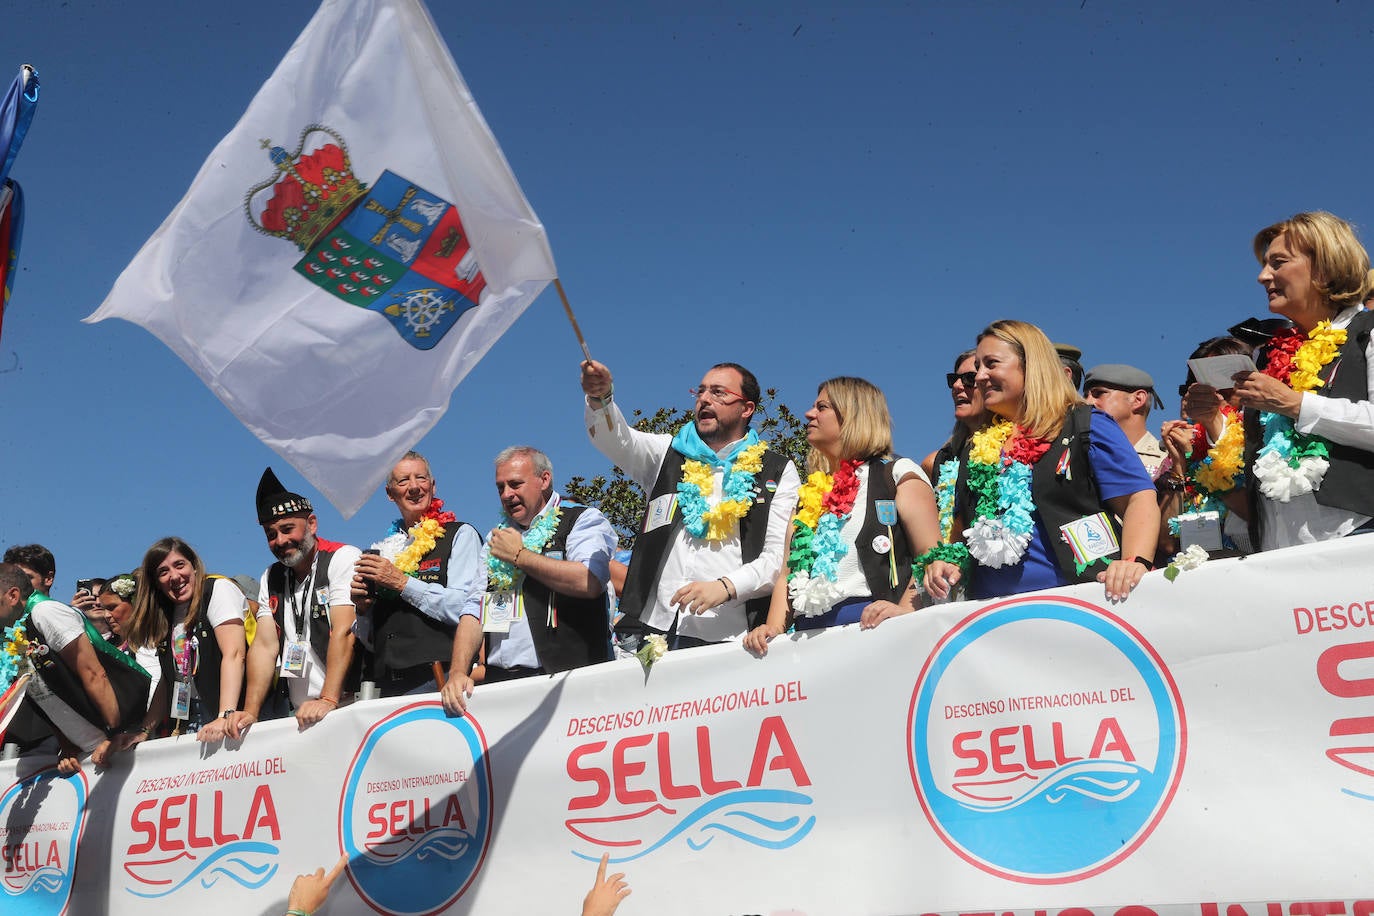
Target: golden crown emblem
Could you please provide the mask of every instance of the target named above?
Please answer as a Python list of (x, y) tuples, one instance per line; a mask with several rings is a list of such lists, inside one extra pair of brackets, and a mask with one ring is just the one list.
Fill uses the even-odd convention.
[(301, 251), (309, 251), (317, 240), (341, 220), (366, 193), (367, 185), (357, 179), (353, 172), (346, 145), (338, 133), (324, 125), (312, 124), (304, 129), (294, 153), (263, 139), (262, 143), (277, 171), (272, 177), (252, 187), (245, 196), (244, 205), (248, 220), (260, 233), (293, 241)]

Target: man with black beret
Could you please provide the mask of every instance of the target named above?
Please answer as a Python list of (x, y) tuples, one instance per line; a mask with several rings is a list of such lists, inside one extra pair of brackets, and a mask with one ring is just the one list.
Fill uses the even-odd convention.
[[(317, 536), (317, 518), (307, 497), (287, 491), (269, 466), (263, 473), (256, 494), (257, 513), (270, 549), (277, 560), (262, 575), (259, 590), (260, 599), (269, 606), (280, 635), (280, 650), (272, 659), (301, 731), (311, 726), (350, 698), (356, 679), (354, 622), (356, 609), (350, 592), (355, 564), (361, 554), (359, 548), (322, 539)], [(253, 649), (249, 649), (249, 666), (253, 667)]]

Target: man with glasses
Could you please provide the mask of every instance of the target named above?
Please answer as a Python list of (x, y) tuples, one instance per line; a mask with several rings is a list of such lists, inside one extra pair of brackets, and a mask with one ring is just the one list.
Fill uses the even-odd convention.
[(644, 433), (631, 428), (614, 402), (611, 370), (601, 363), (586, 360), (581, 367), (581, 380), (586, 399), (586, 422), (593, 444), (645, 490), (648, 499), (621, 598), (617, 636), (622, 649), (633, 652), (644, 634), (665, 634), (670, 648), (684, 648), (736, 640), (766, 619), (772, 587), (782, 565), (786, 530), (796, 501), (799, 479), (794, 465), (763, 443), (749, 425), (760, 398), (760, 386), (752, 373), (734, 362), (711, 366), (695, 389), (694, 421), (674, 435)]

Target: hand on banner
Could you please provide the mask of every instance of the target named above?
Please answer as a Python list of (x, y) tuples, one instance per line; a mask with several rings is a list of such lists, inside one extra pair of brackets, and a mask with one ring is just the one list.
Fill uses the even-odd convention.
[(406, 584), (407, 576), (388, 560), (376, 555), (364, 554), (356, 561), (352, 591), (356, 596), (360, 583), (365, 594), (369, 583), (375, 583), (378, 587), (399, 593)]
[(467, 699), (471, 697), (473, 693), (474, 683), (470, 676), (453, 670), (450, 674), (441, 692), (441, 701), (446, 714), (450, 716), (461, 716), (465, 714), (467, 706)]
[(294, 881), (290, 889), (287, 902), (287, 910), (302, 912), (310, 916), (323, 905), (328, 896), (332, 885), (342, 873), (348, 862), (348, 857), (344, 854), (335, 864), (327, 874), (322, 867), (309, 875), (299, 875)]
[(233, 716), (226, 720), (226, 736), (235, 740), (239, 740), (245, 737), (250, 726), (257, 722), (257, 717), (247, 712), (240, 710), (235, 712)]
[(884, 620), (911, 612), (914, 608), (906, 607), (885, 600), (880, 600), (869, 603), (861, 614), (860, 627), (865, 630), (875, 628)]
[(746, 649), (761, 658), (766, 655), (769, 641), (783, 632), (782, 627), (766, 623), (755, 628), (744, 636), (743, 643)]
[(1106, 597), (1109, 602), (1125, 601), (1131, 592), (1139, 583), (1147, 571), (1147, 566), (1133, 560), (1116, 560), (1111, 562), (1107, 569), (1097, 574), (1096, 580), (1106, 585)]
[(98, 769), (103, 769), (108, 766), (114, 754), (121, 749), (118, 743), (120, 735), (115, 738), (103, 741), (92, 750), (91, 757), (92, 764)]
[(79, 772), (81, 767), (80, 760), (81, 750), (59, 735), (59, 743), (57, 769), (61, 775), (73, 775)]
[(594, 360), (586, 360), (581, 363), (581, 383), (582, 389), (587, 396), (603, 401), (611, 393), (613, 386), (611, 371), (603, 364)]
[(298, 731), (303, 731), (323, 720), (330, 711), (335, 707), (325, 700), (317, 698), (305, 701), (297, 710), (295, 715), (298, 725)]
[(624, 879), (624, 873), (613, 874), (608, 877), (606, 873), (610, 853), (603, 853), (598, 868), (595, 882), (585, 898), (582, 910), (582, 916), (612, 916), (622, 900), (632, 892)]
[(947, 598), (954, 587), (960, 582), (962, 575), (960, 568), (956, 565), (940, 560), (934, 560), (927, 567), (924, 578), (924, 586), (926, 591), (939, 601)]
[(229, 720), (225, 718), (216, 718), (202, 725), (196, 732), (197, 741), (204, 743), (213, 743), (221, 741), (226, 736)]
[(670, 604), (690, 613), (701, 614), (725, 603), (730, 599), (729, 588), (718, 579), (691, 582), (678, 589), (670, 599)]

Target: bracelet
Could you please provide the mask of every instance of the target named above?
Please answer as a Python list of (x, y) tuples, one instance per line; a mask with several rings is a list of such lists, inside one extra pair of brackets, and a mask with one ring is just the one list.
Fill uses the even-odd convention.
[(738, 594), (732, 589), (731, 585), (725, 577), (720, 577), (716, 580), (725, 588), (727, 595), (727, 600), (735, 600)]
[(311, 914), (306, 911), (293, 908), (286, 910), (286, 916), (311, 916)]
[(1145, 567), (1147, 571), (1152, 571), (1156, 568), (1153, 562), (1145, 558), (1138, 556), (1134, 556), (1130, 557), (1124, 558), (1126, 562), (1132, 562), (1137, 563)]
[(336, 708), (338, 707), (338, 699), (321, 694), (318, 698), (319, 701), (325, 702)]
[(512, 566), (518, 567), (520, 555), (527, 549), (522, 546), (517, 552), (517, 553), (511, 562)]
[(588, 395), (587, 397), (589, 401), (596, 401), (599, 409), (604, 409), (605, 406), (612, 402), (614, 392), (613, 383), (611, 388), (604, 397), (599, 397)]
[(970, 561), (970, 556), (966, 545), (960, 541), (954, 543), (938, 544), (915, 558), (912, 567), (914, 581), (919, 582), (923, 581), (926, 568), (934, 561), (943, 561), (959, 566), (961, 570), (966, 570)]

